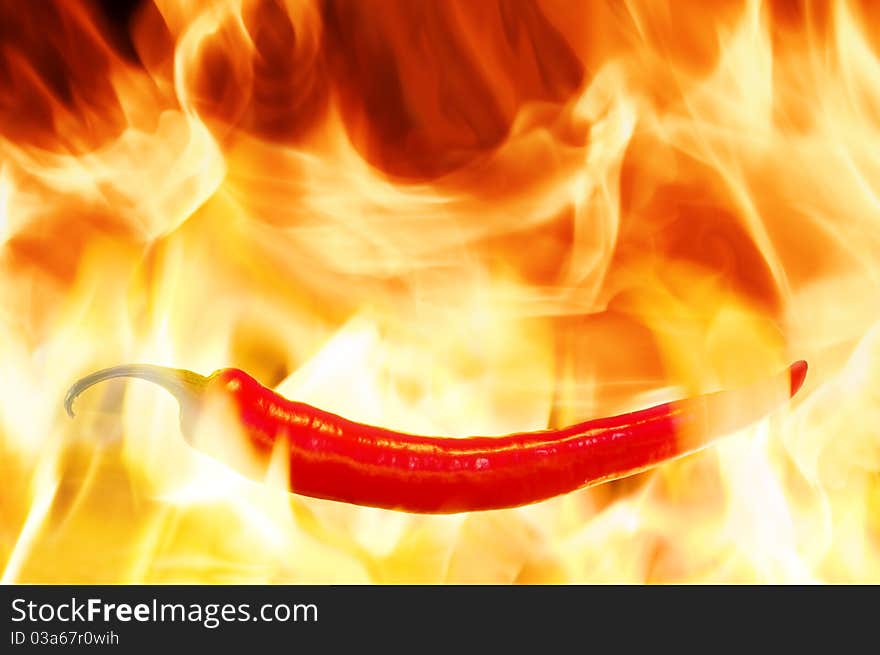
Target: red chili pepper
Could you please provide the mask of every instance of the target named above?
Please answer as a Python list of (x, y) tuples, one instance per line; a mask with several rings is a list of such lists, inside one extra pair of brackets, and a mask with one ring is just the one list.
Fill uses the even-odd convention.
[(118, 377), (135, 377), (153, 381), (170, 391), (180, 402), (182, 431), (189, 441), (195, 432), (195, 425), (209, 404), (219, 399), (227, 403), (265, 466), (274, 448), (282, 447), (289, 456), (289, 488), (293, 493), (357, 504), (420, 513), (452, 513), (519, 506), (543, 500), (584, 487), (627, 476), (704, 447), (718, 437), (747, 425), (775, 408), (783, 398), (794, 394), (803, 384), (808, 364), (800, 360), (786, 370), (787, 381), (778, 377), (746, 387), (674, 401), (631, 413), (588, 421), (559, 430), (549, 430), (496, 437), (445, 438), (412, 435), (361, 424), (302, 403), (287, 400), (239, 369), (223, 369), (206, 378), (190, 371), (147, 365), (124, 365), (101, 370), (77, 381), (66, 395), (65, 408), (72, 417), (72, 403), (79, 394), (97, 382)]

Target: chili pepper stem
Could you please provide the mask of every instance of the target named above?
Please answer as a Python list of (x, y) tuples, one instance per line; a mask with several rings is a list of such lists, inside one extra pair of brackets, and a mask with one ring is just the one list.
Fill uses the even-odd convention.
[(109, 379), (124, 377), (130, 377), (142, 379), (158, 384), (172, 394), (180, 404), (183, 409), (194, 409), (208, 384), (210, 378), (185, 369), (178, 369), (146, 364), (129, 364), (116, 366), (100, 370), (78, 380), (68, 391), (64, 403), (65, 409), (70, 417), (74, 417), (73, 404), (77, 397), (93, 385)]

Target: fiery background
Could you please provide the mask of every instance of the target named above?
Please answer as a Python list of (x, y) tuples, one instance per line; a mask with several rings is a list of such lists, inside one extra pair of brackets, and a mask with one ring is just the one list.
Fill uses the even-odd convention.
[[(51, 2), (3, 1), (0, 6), (0, 566), (4, 583), (211, 582), (235, 583), (880, 582), (880, 7), (877, 3), (467, 0)], [(776, 372), (800, 357), (811, 362), (806, 387), (790, 406), (708, 450), (629, 479), (514, 510), (447, 516), (418, 516), (302, 498), (243, 479), (182, 443), (175, 400), (148, 383), (109, 384), (83, 397), (75, 421), (62, 412), (63, 393), (76, 377), (101, 367), (136, 361), (210, 371), (238, 366), (285, 395), (368, 423), (453, 437), (552, 427), (734, 385)]]

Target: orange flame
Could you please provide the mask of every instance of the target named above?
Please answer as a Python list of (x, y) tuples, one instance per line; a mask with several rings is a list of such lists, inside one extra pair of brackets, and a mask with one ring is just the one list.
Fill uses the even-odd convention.
[[(128, 21), (93, 3), (0, 3), (0, 303), (0, 569), (6, 582), (880, 582), (880, 256), (880, 11), (874, 3), (698, 2), (356, 2), (156, 0), (138, 3)], [(69, 382), (87, 371), (137, 360), (204, 372), (235, 365), (291, 397), (373, 424), (434, 434), (495, 434), (555, 426), (761, 378), (802, 357), (812, 364), (805, 397), (715, 448), (642, 475), (521, 509), (444, 517), (414, 516), (300, 498), (243, 479), (182, 444), (174, 402), (148, 385), (111, 386), (83, 398), (77, 421), (67, 421), (61, 403)]]

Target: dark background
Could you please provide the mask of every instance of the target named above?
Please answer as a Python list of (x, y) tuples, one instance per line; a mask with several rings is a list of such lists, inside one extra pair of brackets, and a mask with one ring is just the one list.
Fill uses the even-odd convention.
[(122, 54), (132, 59), (138, 59), (131, 41), (129, 25), (132, 18), (138, 9), (146, 0), (97, 0), (96, 4), (101, 13), (106, 17), (109, 26), (114, 32), (113, 39)]

